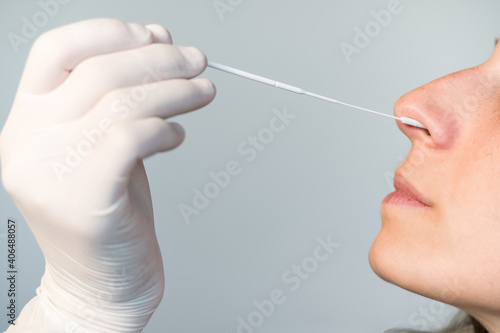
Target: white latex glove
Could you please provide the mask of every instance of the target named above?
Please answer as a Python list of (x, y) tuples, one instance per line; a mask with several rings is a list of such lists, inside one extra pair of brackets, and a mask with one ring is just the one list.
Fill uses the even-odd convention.
[(36, 295), (26, 306), (9, 332), (140, 332), (145, 326), (161, 300), (164, 289), (164, 274), (161, 255), (155, 232), (150, 191), (142, 160), (148, 156), (175, 148), (183, 141), (184, 131), (178, 124), (166, 122), (166, 118), (200, 108), (211, 102), (215, 95), (215, 87), (206, 79), (190, 79), (202, 73), (206, 67), (206, 56), (197, 48), (173, 46), (168, 31), (159, 25), (142, 26), (111, 19), (98, 19), (76, 23), (50, 31), (39, 38), (32, 49), (10, 114), (0, 137), (0, 151), (3, 183), (28, 223), (46, 258), (46, 268)]

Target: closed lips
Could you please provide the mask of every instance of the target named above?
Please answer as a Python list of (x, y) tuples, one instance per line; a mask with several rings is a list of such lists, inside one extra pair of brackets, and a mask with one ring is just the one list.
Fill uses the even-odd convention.
[(394, 177), (394, 186), (398, 192), (399, 191), (400, 191), (405, 193), (417, 201), (421, 203), (426, 206), (431, 207), (431, 206), (428, 200), (422, 196), (418, 190), (408, 181), (399, 173), (397, 171)]

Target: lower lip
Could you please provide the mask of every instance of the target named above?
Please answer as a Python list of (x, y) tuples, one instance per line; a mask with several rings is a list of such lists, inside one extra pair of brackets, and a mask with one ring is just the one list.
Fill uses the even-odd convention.
[(417, 200), (406, 193), (401, 191), (395, 191), (386, 196), (382, 203), (385, 204), (395, 205), (399, 206), (403, 206), (423, 208), (428, 208), (430, 207), (418, 201)]

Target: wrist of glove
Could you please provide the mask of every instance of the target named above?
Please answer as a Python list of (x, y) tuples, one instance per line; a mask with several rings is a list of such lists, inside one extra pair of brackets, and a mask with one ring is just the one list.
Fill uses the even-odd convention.
[[(135, 211), (131, 209), (130, 196), (140, 203), (144, 192), (138, 190), (141, 184), (134, 177), (130, 187), (136, 189), (129, 191), (108, 209), (92, 212), (87, 215), (81, 214), (79, 223), (85, 223), (89, 228), (84, 235), (73, 229), (64, 230), (59, 228), (57, 232), (35, 233), (46, 258), (46, 266), (37, 295), (23, 310), (11, 332), (82, 332), (140, 332), (147, 324), (162, 299), (164, 288), (164, 274), (161, 253), (154, 232), (154, 225), (149, 211)], [(48, 223), (38, 209), (30, 208), (21, 210), (32, 230), (36, 231), (40, 225), (49, 230), (46, 226), (62, 223), (53, 219)], [(141, 170), (141, 164), (136, 172)]]

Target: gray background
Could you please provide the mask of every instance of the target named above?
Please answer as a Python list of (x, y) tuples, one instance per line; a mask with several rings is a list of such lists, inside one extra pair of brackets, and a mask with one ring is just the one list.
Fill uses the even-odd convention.
[[(144, 332), (236, 332), (238, 315), (245, 318), (254, 310), (253, 301), (266, 299), (274, 288), (283, 290), (288, 298), (255, 332), (381, 332), (392, 327), (434, 328), (455, 310), (400, 289), (381, 280), (371, 271), (367, 257), (370, 246), (380, 227), (379, 203), (392, 189), (390, 176), (409, 150), (409, 142), (391, 120), (288, 93), (208, 69), (203, 75), (213, 80), (219, 89), (217, 99), (204, 110), (175, 118), (188, 130), (185, 143), (175, 151), (155, 156), (146, 161), (154, 202), (157, 231), (165, 263), (167, 287), (163, 301)], [(112, 17), (143, 24), (160, 23), (170, 30), (176, 44), (196, 46), (204, 50), (209, 59), (293, 84), (346, 101), (391, 114), (396, 101), (402, 94), (443, 75), (478, 64), (491, 54), (494, 38), (500, 31), (500, 3), (494, 0), (472, 1), (401, 0), (402, 10), (349, 64), (339, 48), (342, 42), (353, 43), (355, 26), (362, 28), (373, 19), (370, 11), (386, 9), (389, 1), (348, 0), (296, 1), (274, 0), (232, 1), (233, 9), (219, 18), (211, 0), (73, 1), (60, 7), (60, 11), (40, 32), (75, 21), (97, 17)], [(7, 117), (32, 40), (16, 53), (7, 40), (7, 32), (21, 33), (22, 17), (30, 18), (42, 8), (36, 1), (4, 1), (0, 1), (0, 52), (1, 56), (0, 125)], [(43, 271), (43, 257), (32, 235), (12, 201), (1, 188), (0, 195), (1, 268), (6, 271), (5, 221), (11, 216), (21, 223), (18, 234), (19, 290), (18, 303), (23, 305), (34, 295)], [(244, 169), (188, 226), (179, 213), (178, 204), (191, 202), (194, 188), (201, 188), (210, 181), (209, 172), (223, 169), (229, 160), (238, 160)], [(317, 238), (329, 236), (341, 244), (340, 248), (305, 281), (297, 291), (291, 292), (280, 276), (292, 266), (312, 255)], [(236, 149), (240, 143), (267, 126), (274, 108), (285, 108), (298, 117), (250, 163)], [(4, 308), (7, 296), (5, 279), (1, 279), (0, 308)], [(0, 329), (6, 329), (4, 309), (0, 314)]]

